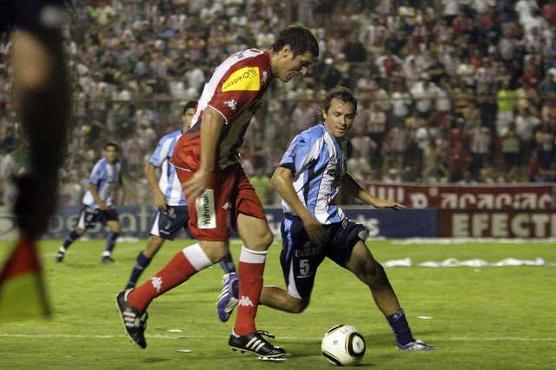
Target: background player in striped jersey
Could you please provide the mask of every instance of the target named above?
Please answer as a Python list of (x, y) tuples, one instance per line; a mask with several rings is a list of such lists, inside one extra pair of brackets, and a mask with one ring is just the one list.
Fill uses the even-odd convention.
[(144, 332), (148, 316), (146, 310), (153, 299), (184, 282), (201, 270), (219, 261), (229, 253), (228, 243), (230, 232), (230, 224), (237, 229), (244, 243), (239, 259), (239, 297), (238, 310), (234, 327), (228, 343), (232, 349), (251, 352), (266, 359), (284, 358), (285, 350), (272, 345), (256, 330), (255, 321), (259, 300), (267, 251), (273, 240), (262, 205), (239, 162), (239, 149), (250, 120), (262, 103), (271, 81), (275, 78), (286, 82), (297, 76), (304, 76), (319, 53), (317, 41), (310, 31), (304, 27), (294, 26), (281, 31), (270, 51), (251, 49), (241, 51), (232, 55), (219, 65), (204, 88), (196, 111), (188, 130), (180, 137), (171, 161), (175, 166), (188, 200), (189, 228), (198, 243), (185, 248), (177, 254), (155, 275), (139, 287), (118, 293), (116, 299), (127, 334), (141, 349), (146, 347)]
[(398, 300), (382, 266), (376, 261), (365, 244), (369, 232), (366, 227), (348, 219), (335, 201), (341, 190), (376, 208), (403, 208), (400, 204), (370, 196), (346, 171), (347, 159), (344, 153), (345, 138), (351, 127), (357, 111), (357, 101), (350, 90), (337, 87), (324, 98), (322, 109), (324, 121), (297, 135), (289, 146), (273, 176), (272, 182), (283, 199), (282, 203), (284, 218), (281, 229), (282, 233), (283, 248), (280, 259), (287, 289), (271, 286), (262, 288), (261, 303), (270, 307), (292, 313), (300, 313), (308, 306), (318, 267), (326, 256), (342, 267), (347, 269), (369, 287), (376, 305), (386, 317), (394, 332), (399, 350), (427, 351), (435, 348), (425, 343), (414, 339)]
[(82, 206), (74, 229), (68, 236), (57, 252), (56, 257), (56, 262), (62, 262), (67, 250), (72, 243), (84, 234), (85, 230), (93, 227), (98, 221), (106, 225), (109, 231), (106, 240), (106, 247), (101, 256), (101, 262), (106, 263), (110, 263), (115, 262), (111, 256), (117, 239), (121, 231), (121, 226), (116, 209), (112, 207), (116, 204), (122, 204), (125, 196), (125, 192), (121, 175), (121, 165), (119, 159), (119, 148), (117, 144), (113, 143), (108, 143), (104, 145), (103, 156), (95, 165), (92, 171), (89, 181), (89, 188), (82, 200)]
[[(189, 124), (196, 110), (197, 101), (189, 101), (184, 106), (182, 116), (184, 127), (169, 133), (160, 139), (156, 148), (145, 165), (145, 172), (154, 197), (155, 204), (158, 208), (151, 230), (149, 239), (146, 247), (137, 257), (135, 265), (125, 289), (134, 288), (143, 271), (147, 268), (153, 258), (166, 240), (173, 240), (182, 227), (188, 234), (187, 224), (188, 218), (187, 203), (182, 189), (176, 174), (175, 168), (169, 163), (175, 148), (175, 144)], [(229, 255), (226, 264), (220, 263), (226, 274), (235, 274), (235, 267)], [(160, 178), (157, 179), (156, 168), (160, 169)], [(223, 321), (227, 321), (228, 315)]]

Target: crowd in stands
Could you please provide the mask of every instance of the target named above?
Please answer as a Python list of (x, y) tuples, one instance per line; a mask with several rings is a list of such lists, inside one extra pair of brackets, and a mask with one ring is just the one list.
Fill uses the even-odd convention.
[[(275, 31), (295, 22), (311, 28), (320, 41), (321, 54), (308, 77), (286, 84), (274, 83), (268, 102), (252, 122), (243, 154), (245, 168), (253, 175), (270, 175), (292, 137), (320, 120), (319, 103), (326, 91), (339, 84), (353, 89), (361, 102), (349, 144), (349, 168), (356, 178), (377, 181), (399, 181), (451, 183), (541, 182), (556, 181), (556, 1), (460, 0), (397, 1), (393, 0), (180, 0), (166, 1), (112, 0), (74, 0), (73, 22), (68, 34), (68, 51), (74, 91), (74, 119), (64, 176), (68, 197), (76, 200), (105, 141), (120, 142), (130, 203), (151, 203), (143, 171), (144, 158), (152, 151), (159, 136), (180, 126), (180, 107), (185, 101), (197, 99), (214, 67), (231, 53), (248, 47), (267, 48), (273, 43)], [(20, 145), (17, 122), (10, 103), (8, 56), (9, 42), (0, 43), (0, 137), (2, 148), (0, 171), (4, 171)]]

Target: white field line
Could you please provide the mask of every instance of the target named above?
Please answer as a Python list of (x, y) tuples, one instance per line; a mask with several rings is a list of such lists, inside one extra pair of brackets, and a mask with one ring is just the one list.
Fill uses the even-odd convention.
[[(495, 262), (490, 263), (479, 259), (480, 265), (473, 264), (468, 261), (458, 261), (454, 258), (444, 260), (445, 264), (443, 266), (442, 261), (430, 261), (414, 262), (407, 258), (403, 258), (394, 260), (380, 261), (385, 268), (413, 268), (417, 267), (426, 268), (452, 268), (457, 267), (488, 268), (517, 267), (556, 267), (556, 262), (551, 262), (545, 261), (533, 263), (534, 261), (521, 260), (525, 263), (516, 264), (508, 263), (503, 261)], [(123, 247), (118, 249), (119, 254), (134, 254), (137, 252), (137, 248), (133, 247)], [(50, 254), (45, 254), (46, 258), (54, 258), (57, 253), (48, 253)], [(212, 268), (219, 265), (215, 264), (208, 268)]]
[[(503, 238), (481, 237), (458, 237), (446, 238), (436, 237), (428, 238), (406, 238), (402, 239), (392, 238), (390, 239), (382, 237), (372, 237), (368, 239), (369, 242), (378, 241), (389, 241), (393, 244), (409, 245), (414, 244), (454, 244), (477, 243), (490, 243), (515, 244), (555, 243), (556, 243), (556, 237), (538, 238)], [(134, 237), (120, 237), (117, 242), (124, 243), (141, 243), (146, 245), (147, 241), (148, 240)], [(185, 242), (186, 245), (193, 244), (194, 240), (182, 238), (176, 240)], [(90, 239), (86, 237), (82, 237), (80, 241), (101, 241), (105, 239)], [(229, 242), (236, 243), (242, 243), (241, 239), (237, 238), (231, 238)], [(276, 239), (274, 244), (280, 244)], [(133, 246), (134, 250), (137, 247)]]
[[(459, 238), (456, 237), (452, 238), (418, 238), (396, 239), (385, 239), (390, 240), (391, 244), (401, 245), (426, 244), (455, 244), (478, 243), (491, 243), (514, 244), (524, 244), (547, 243), (556, 243), (556, 238), (552, 237), (546, 238), (526, 239), (514, 238)], [(384, 239), (375, 239), (378, 240), (386, 240)]]
[[(440, 342), (444, 341), (453, 342), (465, 342), (469, 341), (478, 342), (493, 342), (502, 341), (525, 342), (556, 342), (556, 337), (533, 338), (515, 337), (454, 337), (450, 338), (437, 338), (433, 340)], [(77, 338), (90, 339), (101, 339), (128, 338), (124, 335), (91, 335), (69, 334), (20, 334), (0, 333), (0, 337), (5, 338), (66, 338), (73, 339)], [(198, 335), (184, 335), (180, 336), (166, 335), (160, 335), (154, 334), (145, 336), (149, 338), (174, 340), (181, 339), (222, 339), (222, 336)], [(278, 340), (297, 342), (300, 341), (308, 341), (306, 342), (320, 341), (322, 337), (283, 337), (279, 336)]]

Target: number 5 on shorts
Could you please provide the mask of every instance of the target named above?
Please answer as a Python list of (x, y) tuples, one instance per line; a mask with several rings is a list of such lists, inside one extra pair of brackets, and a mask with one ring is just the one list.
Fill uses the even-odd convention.
[(300, 259), (299, 262), (299, 270), (300, 276), (298, 277), (306, 277), (310, 276), (310, 267), (309, 260), (307, 259)]

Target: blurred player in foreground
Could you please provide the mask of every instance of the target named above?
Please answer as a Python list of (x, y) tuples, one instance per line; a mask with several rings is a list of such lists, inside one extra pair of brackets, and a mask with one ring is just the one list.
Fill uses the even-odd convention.
[[(155, 204), (158, 208), (151, 230), (149, 239), (145, 248), (136, 258), (136, 262), (125, 289), (134, 288), (139, 278), (167, 239), (172, 241), (182, 228), (189, 234), (187, 223), (189, 218), (186, 200), (174, 167), (169, 162), (173, 154), (177, 142), (190, 123), (197, 106), (197, 101), (189, 101), (184, 106), (182, 116), (184, 127), (169, 133), (160, 139), (155, 150), (145, 165), (145, 172), (154, 197)], [(234, 265), (229, 256), (227, 258), (230, 263), (220, 263), (226, 274), (235, 274)], [(160, 169), (160, 178), (157, 180), (156, 169)], [(228, 284), (223, 285), (227, 288)]]
[[(26, 173), (17, 179), (18, 194), (14, 205), (15, 223), (19, 230), (19, 242), (0, 273), (0, 286), (16, 276), (29, 271), (37, 277), (43, 309), (43, 313), (48, 313), (48, 306), (41, 282), (40, 264), (37, 254), (35, 243), (43, 235), (56, 208), (58, 177), (58, 171), (62, 164), (66, 143), (66, 135), (71, 109), (71, 94), (63, 47), (62, 29), (70, 21), (62, 0), (1, 0), (0, 5), (0, 39), (4, 32), (11, 32), (11, 63), (13, 67), (14, 97), (18, 113), (29, 147), (30, 154)], [(19, 310), (20, 317), (25, 316), (24, 310)], [(10, 300), (6, 297), (2, 297), (5, 303)]]
[(262, 104), (270, 83), (275, 78), (286, 82), (297, 76), (304, 76), (313, 62), (318, 56), (318, 43), (310, 31), (304, 27), (294, 26), (281, 31), (270, 51), (250, 49), (233, 54), (217, 67), (212, 77), (205, 86), (196, 112), (188, 129), (179, 140), (171, 162), (175, 165), (188, 200), (189, 228), (198, 243), (185, 248), (172, 258), (166, 266), (140, 287), (118, 293), (116, 300), (127, 333), (134, 342), (142, 348), (146, 347), (144, 333), (147, 317), (147, 308), (153, 299), (188, 280), (191, 276), (219, 261), (229, 253), (228, 243), (231, 226), (236, 227), (244, 243), (239, 260), (239, 301), (236, 322), (228, 343), (232, 349), (251, 352), (264, 359), (284, 359), (285, 350), (268, 342), (254, 326), (259, 300), (267, 251), (273, 240), (262, 205), (239, 162), (238, 151), (251, 118)]
[(56, 262), (62, 262), (70, 245), (82, 236), (86, 230), (94, 227), (97, 222), (100, 222), (108, 227), (109, 231), (106, 239), (106, 247), (102, 254), (101, 259), (102, 263), (113, 263), (112, 253), (117, 239), (121, 232), (121, 226), (117, 211), (114, 207), (115, 204), (119, 205), (123, 204), (125, 192), (121, 175), (121, 166), (119, 158), (119, 148), (117, 144), (113, 143), (108, 143), (104, 145), (103, 156), (95, 165), (91, 173), (89, 181), (89, 188), (82, 200), (82, 206), (74, 229), (68, 236), (57, 252), (56, 257)]
[(369, 231), (366, 227), (348, 219), (335, 200), (341, 190), (346, 194), (355, 196), (363, 202), (376, 208), (387, 208), (398, 209), (404, 206), (392, 201), (375, 198), (362, 189), (346, 170), (347, 159), (344, 153), (345, 138), (351, 127), (357, 111), (357, 101), (350, 90), (343, 88), (335, 88), (325, 98), (321, 107), (324, 121), (297, 135), (289, 146), (273, 176), (272, 181), (283, 200), (284, 219), (281, 226), (283, 246), (280, 259), (287, 289), (267, 285), (262, 289), (261, 304), (291, 313), (300, 313), (308, 306), (318, 267), (326, 256), (340, 266), (353, 272), (356, 277), (369, 287), (376, 305), (385, 316), (395, 334), (397, 347), (401, 350), (430, 351), (433, 347), (413, 337), (404, 313), (383, 268), (374, 258), (365, 244)]

